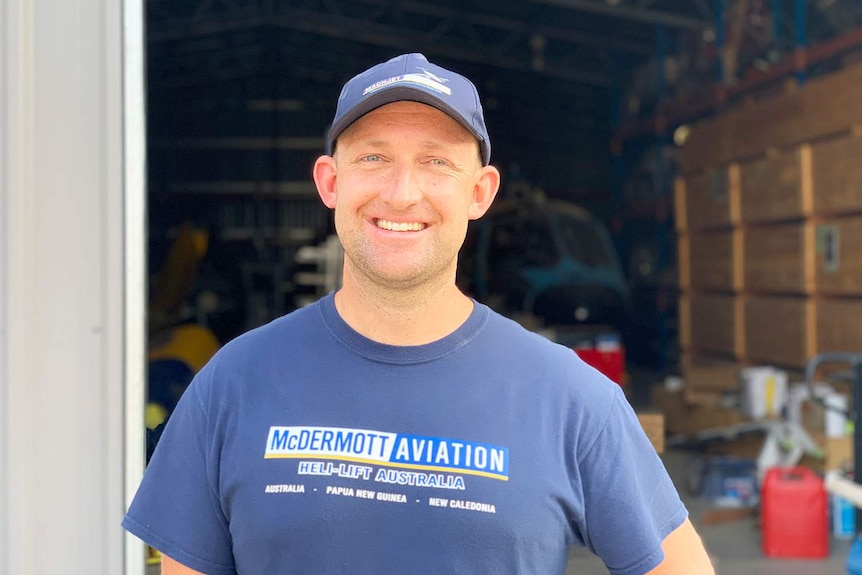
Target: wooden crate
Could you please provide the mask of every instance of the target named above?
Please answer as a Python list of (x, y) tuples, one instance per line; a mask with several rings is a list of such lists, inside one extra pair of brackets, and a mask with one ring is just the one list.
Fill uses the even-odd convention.
[(677, 252), (678, 280), (680, 289), (687, 292), (691, 287), (691, 269), (690, 265), (691, 261), (690, 248), (691, 243), (689, 234), (683, 233), (679, 233), (677, 239)]
[(763, 296), (746, 297), (744, 302), (745, 330), (745, 359), (755, 363), (763, 363), (796, 368), (804, 367), (808, 359), (809, 316), (808, 312), (811, 300), (803, 297)]
[(687, 404), (716, 405), (724, 392), (737, 390), (739, 386), (739, 372), (741, 365), (733, 358), (699, 353), (683, 352), (680, 364), (684, 398)]
[(686, 202), (686, 187), (685, 178), (681, 176), (677, 176), (674, 180), (674, 225), (678, 233), (683, 233), (688, 230), (688, 226)]
[(691, 296), (686, 291), (680, 294), (678, 302), (678, 306), (679, 344), (681, 349), (688, 350), (692, 348), (691, 325)]
[(807, 245), (805, 225), (800, 223), (745, 227), (744, 231), (743, 284), (746, 290), (750, 292), (801, 294), (808, 293), (812, 290), (810, 274), (806, 274), (806, 250), (812, 249)]
[(692, 351), (714, 352), (734, 356), (744, 348), (744, 334), (741, 328), (741, 319), (742, 307), (739, 299), (732, 295), (694, 292), (690, 295), (687, 330), (690, 335), (690, 347)]
[[(862, 246), (862, 216), (812, 220), (801, 223), (755, 226), (749, 226), (744, 229), (743, 282), (744, 289), (750, 292), (793, 294), (862, 296), (862, 250), (857, 246)], [(723, 260), (718, 260), (719, 269), (724, 265)]]
[(834, 218), (813, 224), (814, 260), (814, 270), (816, 287), (819, 294), (862, 296), (862, 215), (844, 218)]
[(682, 190), (676, 193), (683, 195), (684, 201), (677, 200), (677, 209), (683, 209), (684, 213), (682, 227), (686, 230), (712, 230), (730, 227), (738, 221), (738, 208), (734, 191), (739, 188), (731, 184), (735, 181), (737, 172), (732, 171), (728, 168), (715, 168), (699, 174), (689, 176), (684, 179), (682, 185)]
[(810, 355), (817, 353), (840, 352), (858, 353), (862, 354), (862, 299), (836, 299), (818, 298), (815, 303), (816, 311), (816, 335), (810, 338), (809, 346), (813, 346)]
[(855, 135), (848, 136), (812, 145), (812, 172), (814, 196), (813, 209), (817, 215), (831, 215), (862, 210), (862, 137)]
[(689, 255), (689, 260), (686, 265), (690, 286), (696, 290), (709, 290), (732, 291), (741, 289), (742, 279), (741, 268), (737, 265), (741, 260), (741, 243), (742, 235), (739, 230), (697, 233), (690, 233), (686, 238), (687, 246), (683, 249)]
[(748, 162), (739, 164), (740, 191), (740, 221), (745, 224), (778, 222), (797, 219), (810, 215), (812, 210), (811, 147), (806, 144), (786, 153), (773, 154)]
[(670, 391), (662, 385), (655, 385), (650, 390), (650, 399), (652, 404), (663, 413), (665, 430), (667, 434), (693, 434), (708, 429), (718, 428), (737, 424), (747, 421), (738, 409), (725, 408), (718, 406), (694, 405), (686, 404), (682, 391)]
[(834, 73), (812, 79), (800, 88), (767, 98), (694, 124), (687, 142), (680, 155), (680, 171), (685, 174), (704, 171), (708, 167), (760, 156), (769, 148), (784, 148), (848, 131), (852, 126), (862, 124), (862, 66), (855, 65)]

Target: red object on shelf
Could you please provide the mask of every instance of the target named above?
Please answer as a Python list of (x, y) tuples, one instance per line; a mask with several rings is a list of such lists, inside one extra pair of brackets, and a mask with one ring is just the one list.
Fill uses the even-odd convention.
[(581, 359), (605, 375), (610, 379), (620, 385), (624, 385), (624, 350), (622, 345), (618, 342), (604, 343), (600, 341), (589, 347), (577, 347), (573, 349)]
[(829, 555), (829, 544), (827, 496), (822, 479), (811, 469), (803, 467), (779, 468), (775, 467), (767, 470), (761, 491), (762, 548), (764, 554), (770, 557), (783, 558), (821, 558)]

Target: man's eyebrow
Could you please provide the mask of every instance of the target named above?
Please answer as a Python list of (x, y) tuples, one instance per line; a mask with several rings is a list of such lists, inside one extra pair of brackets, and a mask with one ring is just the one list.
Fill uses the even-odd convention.
[(358, 138), (354, 140), (354, 145), (358, 145), (364, 147), (369, 147), (378, 149), (383, 148), (392, 145), (385, 140), (377, 138), (371, 139), (373, 138), (364, 139), (366, 138)]
[(424, 148), (435, 149), (444, 149), (448, 147), (447, 145), (439, 141), (433, 140), (424, 140), (420, 143)]

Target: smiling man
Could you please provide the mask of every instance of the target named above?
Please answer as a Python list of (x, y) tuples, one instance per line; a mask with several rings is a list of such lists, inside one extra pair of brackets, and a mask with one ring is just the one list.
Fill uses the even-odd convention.
[(322, 202), (332, 210), (345, 254), (342, 288), (315, 303), (243, 335), (225, 346), (197, 376), (173, 413), (123, 525), (163, 553), (162, 574), (515, 574), (559, 575), (565, 572), (569, 546), (586, 546), (599, 556), (614, 575), (712, 575), (706, 552), (669, 477), (618, 386), (580, 360), (574, 352), (526, 330), (458, 291), (455, 282), (458, 255), (470, 220), (481, 218), (495, 199), (501, 176), (490, 163), (490, 144), (476, 87), (463, 76), (435, 65), (420, 54), (406, 54), (373, 67), (347, 82), (340, 96), (325, 155), (316, 161), (313, 174)]
[(455, 288), (457, 256), (465, 237), (468, 221), (482, 216), (491, 204), (499, 185), (499, 173), (494, 167), (481, 165), (476, 138), (447, 114), (427, 104), (401, 100), (377, 108), (360, 117), (340, 134), (334, 155), (318, 159), (313, 175), (324, 204), (335, 210), (335, 225), (345, 251), (343, 288), (335, 294), (335, 304), (342, 317), (358, 331), (378, 341), (395, 345), (429, 343), (454, 331), (469, 317), (474, 304)]

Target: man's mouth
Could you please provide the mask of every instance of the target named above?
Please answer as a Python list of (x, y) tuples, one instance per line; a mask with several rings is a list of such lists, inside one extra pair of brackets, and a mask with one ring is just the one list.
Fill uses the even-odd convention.
[(390, 231), (407, 232), (414, 232), (423, 230), (428, 226), (424, 223), (418, 222), (394, 222), (382, 219), (377, 219), (375, 223), (378, 228)]

